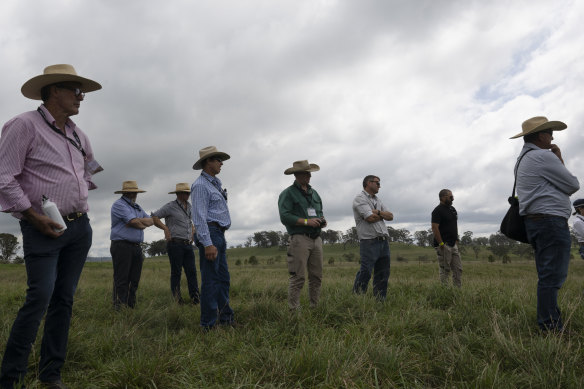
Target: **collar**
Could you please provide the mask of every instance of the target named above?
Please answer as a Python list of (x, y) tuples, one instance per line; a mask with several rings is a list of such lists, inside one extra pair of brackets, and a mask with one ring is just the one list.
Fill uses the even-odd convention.
[(363, 190), (362, 189), (362, 193), (368, 197), (372, 199), (377, 199), (377, 198), (376, 194), (369, 194), (367, 191)]
[(203, 176), (208, 180), (212, 182), (219, 182), (220, 184), (220, 180), (215, 176), (213, 176), (209, 174), (204, 171), (202, 171), (201, 174), (201, 176)]
[[(43, 112), (45, 115), (47, 120), (54, 126), (56, 125), (56, 122), (54, 118), (50, 112), (45, 106), (46, 105), (42, 104), (39, 107)], [(67, 127), (71, 127), (73, 128), (77, 125), (68, 117), (66, 120), (65, 125)]]
[(310, 184), (307, 184), (307, 189), (305, 192), (304, 190), (299, 183), (295, 180), (293, 184), (293, 185), (301, 191), (304, 192), (308, 193), (310, 192), (312, 187), (311, 186)]

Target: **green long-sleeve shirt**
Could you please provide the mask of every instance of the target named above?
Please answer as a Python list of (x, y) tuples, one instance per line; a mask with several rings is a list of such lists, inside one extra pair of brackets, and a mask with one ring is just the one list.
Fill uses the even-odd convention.
[[(322, 202), (320, 197), (317, 192), (308, 184), (308, 189), (305, 193), (295, 180), (294, 183), (283, 191), (281, 193), (278, 200), (278, 205), (281, 222), (285, 225), (287, 231), (290, 235), (302, 233), (312, 234), (310, 233), (320, 232), (320, 228), (316, 228), (302, 225), (296, 225), (299, 218), (306, 219), (323, 217)], [(316, 212), (316, 216), (308, 216), (308, 208), (314, 208)]]

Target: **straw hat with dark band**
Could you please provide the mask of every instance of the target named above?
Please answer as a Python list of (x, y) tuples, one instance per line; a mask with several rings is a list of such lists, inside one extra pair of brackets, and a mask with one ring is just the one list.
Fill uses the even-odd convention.
[(43, 74), (32, 78), (23, 84), (21, 91), (25, 97), (35, 100), (41, 100), (41, 89), (46, 86), (66, 82), (76, 82), (80, 84), (80, 89), (85, 93), (95, 91), (102, 88), (100, 84), (90, 79), (78, 76), (72, 65), (64, 64), (58, 64), (45, 67)]
[(177, 184), (176, 185), (176, 190), (173, 192), (169, 192), (169, 194), (184, 193), (189, 193), (191, 192), (190, 187), (188, 183), (179, 183)]
[(199, 158), (193, 166), (193, 170), (202, 170), (202, 162), (206, 159), (213, 157), (217, 157), (224, 161), (230, 159), (229, 155), (223, 152), (218, 151), (215, 146), (209, 146), (204, 148), (199, 151)]
[(565, 123), (558, 121), (548, 121), (547, 117), (540, 116), (534, 117), (527, 120), (522, 123), (522, 132), (511, 137), (510, 139), (518, 138), (534, 133), (540, 132), (546, 130), (558, 131), (566, 129), (568, 127)]
[(315, 164), (311, 164), (306, 160), (302, 160), (300, 161), (296, 161), (294, 162), (292, 167), (285, 170), (283, 174), (289, 175), (294, 173), (305, 172), (315, 172), (320, 170), (319, 166)]
[(116, 194), (125, 193), (143, 193), (147, 191), (140, 189), (139, 189), (136, 181), (124, 181), (123, 184), (122, 190), (117, 191), (113, 192)]

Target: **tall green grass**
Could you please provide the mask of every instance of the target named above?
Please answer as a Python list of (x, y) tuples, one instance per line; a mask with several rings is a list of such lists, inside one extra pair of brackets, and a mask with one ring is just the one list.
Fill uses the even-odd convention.
[[(418, 253), (408, 256), (392, 246), (392, 265), (387, 302), (379, 303), (370, 295), (352, 295), (351, 288), (359, 263), (342, 261), (342, 250), (325, 249), (325, 267), (321, 302), (317, 308), (309, 309), (305, 286), (300, 313), (289, 313), (287, 306), (287, 275), (284, 251), (264, 252), (230, 252), (231, 298), (239, 328), (222, 327), (204, 334), (199, 327), (200, 307), (174, 304), (170, 296), (169, 266), (166, 258), (145, 260), (136, 309), (116, 312), (111, 309), (112, 268), (110, 263), (88, 263), (81, 278), (75, 302), (67, 362), (63, 371), (63, 380), (73, 388), (289, 388), (293, 387), (406, 388), (579, 388), (584, 386), (584, 374), (582, 291), (584, 278), (584, 260), (572, 260), (568, 280), (560, 293), (560, 301), (571, 335), (541, 335), (535, 323), (537, 278), (533, 261), (514, 260), (511, 264), (465, 261), (462, 290), (441, 286), (437, 280), (437, 264), (432, 261), (417, 261)], [(23, 265), (0, 265), (0, 347), (4, 347), (11, 324), (23, 300), (26, 276)], [(38, 366), (39, 346), (37, 341), (30, 359), (28, 387), (39, 388), (34, 372)], [(235, 258), (246, 258), (252, 255), (259, 256), (260, 265), (234, 265)], [(269, 265), (265, 261), (279, 255), (284, 259)], [(409, 262), (394, 261), (402, 253)], [(331, 255), (336, 259), (333, 265), (326, 264)], [(431, 250), (425, 249), (426, 254), (433, 259)], [(183, 292), (186, 296), (186, 284), (183, 279)]]

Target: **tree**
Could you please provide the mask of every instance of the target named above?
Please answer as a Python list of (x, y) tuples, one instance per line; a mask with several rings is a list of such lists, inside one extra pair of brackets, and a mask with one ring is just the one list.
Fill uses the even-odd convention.
[(433, 233), (431, 229), (426, 230), (416, 231), (414, 234), (414, 239), (415, 239), (418, 246), (423, 247), (428, 247), (433, 245)]
[(473, 241), (472, 237), (473, 235), (474, 234), (470, 231), (465, 231), (467, 232), (464, 232), (462, 237), (460, 240), (460, 244), (463, 246), (468, 246), (472, 245)]
[(147, 249), (147, 251), (148, 255), (152, 257), (154, 256), (163, 255), (167, 253), (167, 243), (165, 239), (161, 239), (161, 240), (154, 241), (150, 243)]
[(409, 230), (405, 229), (396, 229), (392, 227), (387, 227), (387, 229), (389, 236), (389, 241), (392, 242), (396, 242), (408, 244), (412, 244), (413, 243), (413, 239)]
[(334, 244), (338, 242), (339, 238), (342, 234), (340, 231), (330, 230), (324, 230), (320, 233), (324, 243)]
[(267, 240), (264, 232), (262, 231), (258, 232), (254, 232), (253, 239), (256, 244), (257, 247), (267, 247)]
[(14, 235), (6, 233), (0, 233), (0, 261), (6, 263), (10, 262), (11, 258), (16, 255), (16, 251), (19, 249), (18, 240)]
[(280, 232), (279, 235), (279, 246), (281, 249), (286, 247), (288, 245), (289, 239), (289, 234), (286, 232)]
[(476, 237), (478, 238), (474, 238), (473, 241), (476, 245), (483, 246), (487, 246), (489, 243), (489, 238), (483, 237)]
[(478, 260), (478, 256), (480, 252), (481, 248), (479, 245), (473, 243), (471, 246), (473, 250), (475, 255), (475, 259)]
[(534, 259), (534, 252), (533, 247), (529, 244), (521, 243), (517, 243), (512, 249), (512, 253), (522, 258)]
[(517, 244), (516, 241), (510, 239), (499, 232), (495, 234), (490, 235), (489, 240), (489, 249), (493, 254), (502, 259), (503, 263), (506, 263), (510, 261), (508, 255), (512, 248)]
[(268, 246), (269, 247), (273, 247), (278, 246), (280, 239), (280, 235), (275, 231), (269, 231), (265, 232), (265, 239)]
[(344, 233), (342, 237), (343, 243), (343, 249), (345, 249), (347, 244), (351, 245), (352, 244), (357, 244), (359, 243), (359, 239), (357, 233), (356, 227), (351, 227), (353, 228), (348, 229), (345, 234)]
[(244, 242), (244, 247), (248, 248), (251, 247), (253, 241), (253, 237), (252, 236), (248, 236), (246, 239), (245, 244)]

